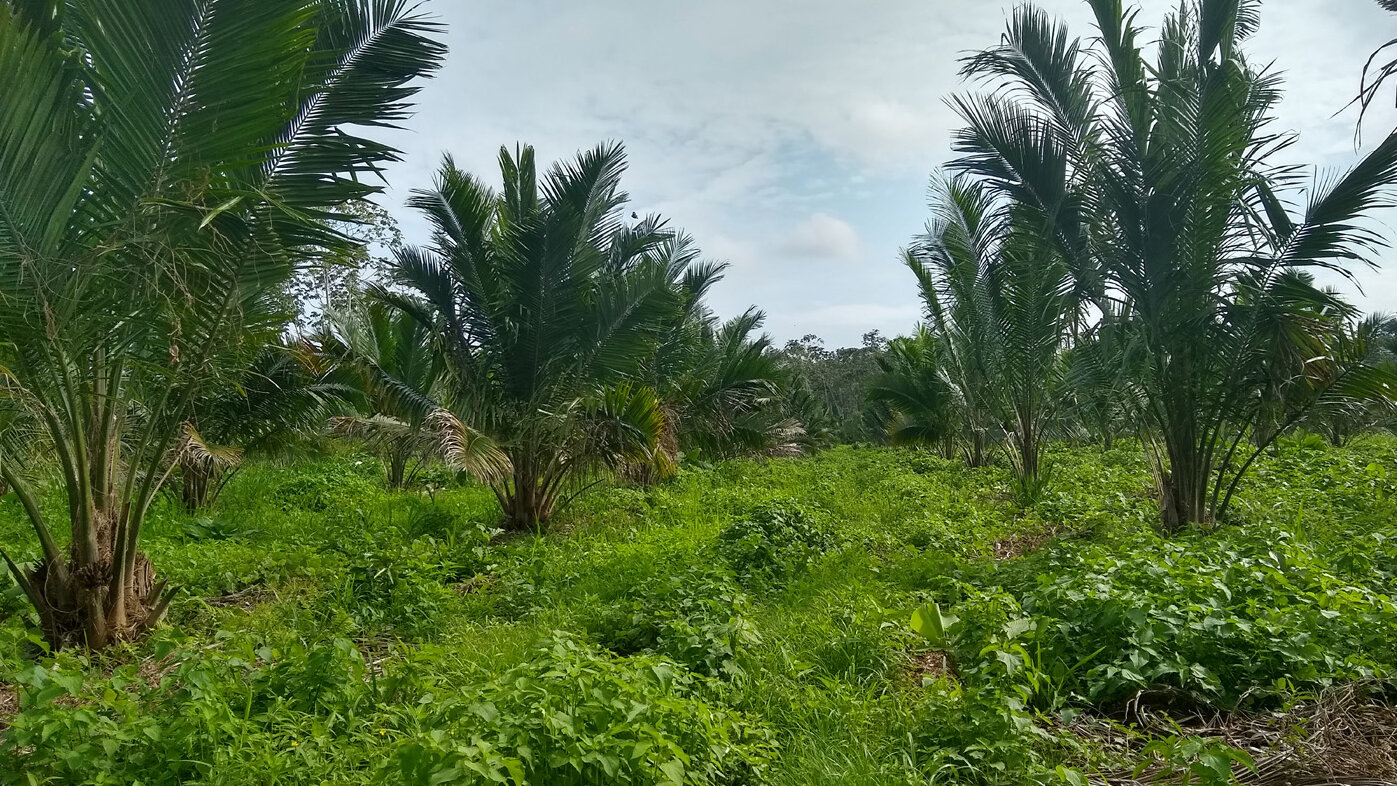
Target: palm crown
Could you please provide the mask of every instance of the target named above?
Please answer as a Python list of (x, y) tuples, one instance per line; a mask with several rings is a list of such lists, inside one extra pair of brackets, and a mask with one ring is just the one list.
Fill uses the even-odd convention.
[(1167, 527), (1210, 522), (1221, 512), (1256, 453), (1284, 429), (1254, 429), (1258, 407), (1284, 426), (1328, 396), (1382, 395), (1388, 382), (1378, 370), (1337, 350), (1352, 312), (1334, 294), (1316, 288), (1306, 269), (1348, 270), (1382, 243), (1360, 220), (1365, 213), (1390, 202), (1384, 191), (1397, 173), (1397, 137), (1387, 139), (1352, 170), (1313, 189), (1303, 216), (1291, 215), (1283, 197), (1298, 184), (1295, 173), (1271, 163), (1292, 138), (1270, 130), (1279, 81), (1247, 61), (1240, 48), (1259, 23), (1254, 0), (1194, 0), (1166, 18), (1154, 62), (1146, 60), (1135, 19), (1118, 0), (1090, 0), (1102, 36), (1090, 56), (1043, 12), (1029, 6), (1014, 15), (1002, 45), (967, 60), (965, 73), (994, 83), (995, 91), (956, 102), (969, 125), (956, 142), (964, 157), (952, 164), (1033, 213), (1049, 251), (1072, 269), (1075, 294), (1098, 311), (1130, 320), (1142, 349), (1140, 388), (1144, 431), (1155, 450)]

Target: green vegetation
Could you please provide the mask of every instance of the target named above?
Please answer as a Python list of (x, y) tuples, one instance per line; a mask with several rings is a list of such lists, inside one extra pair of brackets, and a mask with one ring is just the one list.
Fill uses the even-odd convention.
[[(1183, 0), (1151, 41), (1121, 0), (1088, 0), (1100, 35), (1082, 39), (1032, 5), (1015, 10), (999, 45), (965, 58), (962, 75), (983, 89), (951, 100), (965, 125), (932, 192), (932, 222), (903, 255), (926, 311), (909, 335), (831, 351), (812, 335), (777, 349), (757, 308), (725, 320), (705, 300), (726, 269), (665, 220), (629, 210), (624, 146), (607, 142), (539, 171), (533, 147), (500, 148), (498, 191), (445, 156), (432, 187), (409, 198), (431, 235), (407, 245), (370, 184), (399, 154), (371, 134), (408, 117), (411, 97), (444, 57), (439, 26), (403, 0), (0, 0), (0, 640), (0, 781), (34, 784), (942, 784), (1235, 783), (1243, 771), (1281, 766), (1333, 782), (1331, 759), (1397, 780), (1397, 748), (1323, 728), (1335, 712), (1397, 726), (1397, 319), (1361, 313), (1315, 279), (1316, 270), (1349, 275), (1386, 245), (1370, 214), (1397, 204), (1397, 133), (1346, 171), (1306, 189), (1277, 156), (1292, 140), (1271, 130), (1281, 80), (1245, 57), (1261, 8), (1255, 0)], [(1397, 70), (1373, 68), (1359, 103)]]
[[(1340, 402), (1389, 399), (1397, 385), (1392, 366), (1375, 357), (1354, 308), (1315, 282), (1314, 270), (1345, 272), (1383, 247), (1384, 238), (1361, 222), (1367, 213), (1389, 204), (1397, 172), (1397, 135), (1391, 136), (1348, 171), (1309, 190), (1299, 217), (1288, 210), (1302, 190), (1293, 173), (1273, 160), (1293, 139), (1275, 134), (1271, 127), (1281, 80), (1248, 60), (1243, 47), (1259, 25), (1260, 3), (1222, 0), (1183, 3), (1163, 23), (1153, 61), (1142, 50), (1144, 31), (1120, 0), (1090, 0), (1100, 37), (1087, 44), (1033, 5), (1016, 10), (1000, 45), (965, 59), (962, 75), (988, 84), (985, 92), (952, 99), (966, 126), (956, 137), (955, 179), (936, 189), (931, 230), (910, 257), (946, 360), (942, 363), (979, 458), (986, 433), (1003, 441), (1028, 499), (1044, 484), (1038, 454), (1060, 399), (1061, 351), (1068, 337), (1085, 333), (1092, 307), (1117, 336), (1117, 352), (1078, 354), (1078, 365), (1107, 364), (1085, 376), (1119, 395), (1153, 456), (1164, 526), (1171, 531), (1210, 525), (1224, 516), (1240, 483), (1260, 453), (1317, 408)], [(1127, 388), (1110, 385), (1112, 374), (1128, 373)]]
[[(916, 451), (840, 448), (809, 458), (686, 469), (664, 486), (599, 486), (560, 516), (567, 535), (490, 538), (498, 513), (490, 490), (472, 483), (429, 492), (386, 490), (380, 462), (357, 453), (284, 466), (251, 463), (233, 480), (206, 519), (184, 513), (176, 498), (161, 499), (152, 511), (147, 549), (182, 590), (171, 611), (172, 628), (104, 655), (19, 653), (40, 643), (17, 613), (0, 630), (6, 642), (0, 680), (19, 690), (20, 712), (6, 717), (1, 774), (63, 783), (372, 783), (391, 782), (860, 783), (978, 783), (1073, 782), (1073, 773), (1128, 772), (1137, 762), (1076, 735), (1086, 724), (1161, 709), (1213, 708), (1263, 714), (1343, 682), (1386, 679), (1397, 666), (1397, 605), (1389, 594), (1397, 568), (1397, 441), (1369, 438), (1342, 450), (1290, 442), (1238, 493), (1238, 524), (1216, 534), (1167, 539), (1155, 530), (1149, 462), (1134, 449), (1054, 451), (1055, 489), (1028, 511), (1014, 505), (1009, 466), (974, 468)], [(942, 642), (930, 642), (910, 629), (911, 614), (931, 603), (947, 621)], [(23, 512), (12, 497), (0, 504), (4, 538), (23, 531)], [(949, 657), (949, 674), (922, 665), (939, 648)]]

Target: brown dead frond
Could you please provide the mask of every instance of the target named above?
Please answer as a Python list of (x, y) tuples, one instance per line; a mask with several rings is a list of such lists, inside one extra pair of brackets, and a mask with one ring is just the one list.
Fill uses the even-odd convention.
[(176, 453), (176, 463), (185, 467), (197, 467), (207, 472), (221, 472), (239, 466), (243, 457), (243, 450), (234, 447), (214, 445), (207, 442), (192, 424), (186, 423), (183, 427), (183, 434)]
[(771, 447), (765, 451), (765, 455), (772, 458), (797, 458), (805, 455), (804, 443), (808, 436), (803, 424), (794, 419), (786, 419), (774, 425), (769, 431), (769, 436), (771, 440)]
[(512, 466), (508, 457), (493, 440), (461, 421), (455, 414), (444, 408), (438, 408), (429, 415), (426, 422), (428, 430), (434, 434), (442, 457), (449, 465), (466, 472), (488, 483), (499, 482), (511, 474)]

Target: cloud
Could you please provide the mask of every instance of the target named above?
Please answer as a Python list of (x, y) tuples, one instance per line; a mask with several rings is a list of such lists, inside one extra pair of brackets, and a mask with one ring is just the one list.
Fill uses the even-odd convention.
[(846, 262), (854, 261), (859, 257), (860, 245), (858, 234), (850, 224), (838, 218), (825, 213), (816, 213), (795, 229), (780, 248), (785, 254), (810, 259), (819, 259)]

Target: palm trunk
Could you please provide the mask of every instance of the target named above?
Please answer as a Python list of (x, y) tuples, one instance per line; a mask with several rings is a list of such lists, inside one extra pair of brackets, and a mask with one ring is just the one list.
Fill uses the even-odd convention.
[(958, 447), (954, 434), (949, 434), (940, 441), (940, 453), (943, 458), (949, 460), (956, 458)]
[(985, 430), (977, 428), (972, 430), (966, 457), (968, 465), (973, 468), (980, 468), (988, 465), (989, 461), (988, 438)]
[(204, 509), (210, 504), (212, 491), (216, 483), (213, 470), (204, 462), (193, 461), (184, 463), (180, 470), (180, 494), (183, 507), (186, 512), (192, 514)]
[(513, 462), (513, 474), (511, 486), (500, 496), (506, 517), (505, 528), (516, 532), (541, 531), (551, 518), (556, 509), (561, 491), (561, 475), (555, 471), (549, 472), (554, 463), (543, 455), (531, 454), (517, 457)]
[(1211, 523), (1212, 513), (1209, 503), (1209, 497), (1211, 473), (1202, 454), (1190, 440), (1182, 444), (1168, 445), (1169, 466), (1161, 471), (1159, 480), (1161, 501), (1162, 527), (1167, 533), (1177, 533), (1195, 524), (1204, 525)]
[(1037, 435), (1031, 422), (1025, 422), (1021, 427), (1016, 439), (1019, 456), (1018, 474), (1020, 483), (1026, 488), (1031, 488), (1037, 485), (1040, 474), (1040, 450)]
[[(93, 362), (89, 387), (64, 378), (65, 387), (82, 394), (78, 408), (39, 411), (53, 441), (55, 457), (64, 477), (72, 536), (67, 552), (57, 548), (32, 486), (9, 466), (0, 466), (7, 481), (14, 486), (43, 547), (43, 560), (25, 572), (9, 566), (38, 613), (45, 638), (54, 649), (81, 644), (96, 650), (140, 636), (162, 618), (170, 598), (154, 581), (150, 563), (137, 548), (140, 529), (151, 500), (173, 467), (154, 477), (135, 475), (128, 468), (132, 457), (124, 455), (122, 411), (106, 392), (122, 370), (106, 364), (100, 353)], [(160, 457), (168, 453), (174, 436), (146, 433), (140, 447)]]
[(151, 565), (144, 555), (133, 549), (130, 540), (132, 506), (123, 505), (120, 510), (104, 507), (92, 510), (93, 540), (97, 547), (95, 554), (90, 554), (84, 544), (76, 542), (59, 559), (45, 558), (30, 570), (17, 572), (21, 585), (38, 613), (45, 638), (54, 649), (80, 644), (92, 649), (101, 649), (115, 643), (137, 637), (159, 621), (168, 606), (168, 599), (155, 583)]
[(542, 525), (541, 504), (542, 491), (539, 477), (531, 466), (532, 461), (519, 461), (515, 466), (512, 489), (507, 499), (506, 512), (507, 519), (506, 528), (512, 531), (529, 531), (538, 529)]
[(390, 453), (388, 465), (388, 484), (390, 488), (397, 490), (405, 488), (406, 484), (407, 466), (409, 462), (409, 456), (408, 451), (399, 449)]

